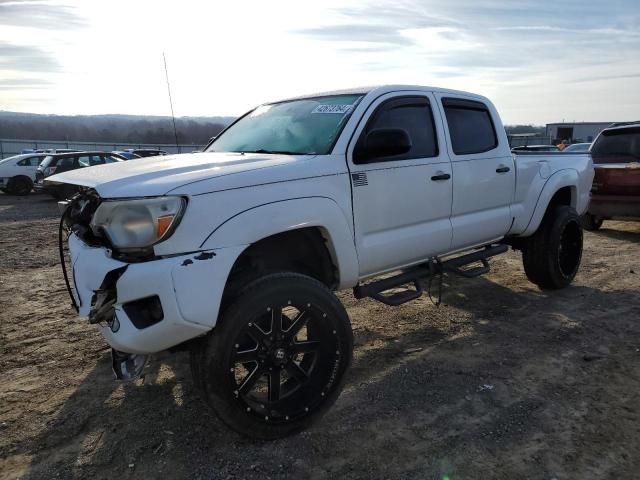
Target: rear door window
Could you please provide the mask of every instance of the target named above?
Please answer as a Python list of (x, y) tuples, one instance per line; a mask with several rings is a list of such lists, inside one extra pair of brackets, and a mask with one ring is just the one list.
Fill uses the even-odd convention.
[(442, 102), (445, 112), (453, 150), (456, 155), (465, 155), (482, 153), (490, 151), (498, 146), (497, 134), (489, 110), (486, 105), (481, 102), (454, 98), (443, 98)]
[(604, 130), (595, 142), (591, 149), (591, 152), (594, 163), (617, 163), (640, 162), (640, 126), (636, 127), (632, 127), (608, 130)]

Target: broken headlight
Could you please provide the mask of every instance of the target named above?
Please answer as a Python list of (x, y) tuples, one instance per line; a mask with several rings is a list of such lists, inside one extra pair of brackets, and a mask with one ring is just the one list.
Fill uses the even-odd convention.
[(103, 201), (96, 211), (91, 222), (91, 228), (95, 235), (100, 235), (103, 231), (113, 246), (119, 249), (136, 249), (148, 247), (169, 237), (178, 224), (186, 206), (186, 201), (183, 197), (169, 196), (150, 198), (125, 200)]

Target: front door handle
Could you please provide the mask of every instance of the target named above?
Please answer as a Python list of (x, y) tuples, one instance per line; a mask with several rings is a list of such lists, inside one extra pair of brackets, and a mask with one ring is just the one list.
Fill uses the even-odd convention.
[(451, 175), (447, 173), (438, 172), (437, 174), (431, 177), (431, 180), (434, 181), (440, 181), (447, 180), (451, 178)]
[(500, 166), (500, 167), (496, 169), (496, 173), (506, 173), (510, 171), (510, 167), (506, 166)]

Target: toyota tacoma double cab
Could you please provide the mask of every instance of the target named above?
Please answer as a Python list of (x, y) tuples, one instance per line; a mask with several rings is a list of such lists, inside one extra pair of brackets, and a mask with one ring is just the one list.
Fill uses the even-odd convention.
[(339, 395), (352, 356), (353, 340), (349, 317), (333, 292), (351, 288), (358, 299), (367, 297), (396, 306), (419, 297), (431, 281), (447, 274), (474, 277), (489, 271), (488, 259), (512, 247), (521, 250), (527, 278), (545, 290), (569, 286), (581, 262), (583, 235), (579, 216), (587, 207), (594, 168), (589, 154), (535, 153), (512, 154), (500, 118), (491, 102), (480, 95), (422, 86), (384, 86), (311, 95), (260, 105), (235, 121), (199, 153), (159, 156), (66, 172), (52, 176), (50, 180), (83, 188), (61, 206), (60, 253), (65, 281), (80, 316), (99, 327), (112, 352), (116, 378), (127, 379), (140, 374), (150, 354), (165, 350), (189, 349), (193, 377), (202, 397), (225, 423), (243, 434), (260, 438), (277, 438), (302, 430), (328, 410)]

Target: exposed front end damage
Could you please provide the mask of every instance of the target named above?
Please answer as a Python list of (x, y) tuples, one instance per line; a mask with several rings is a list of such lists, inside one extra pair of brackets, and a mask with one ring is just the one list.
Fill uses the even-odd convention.
[(116, 376), (123, 379), (132, 378), (141, 373), (147, 358), (134, 356), (150, 354), (168, 349), (204, 334), (215, 326), (227, 274), (241, 249), (231, 248), (208, 250), (165, 256), (155, 256), (151, 250), (137, 258), (122, 255), (108, 243), (107, 239), (95, 235), (89, 227), (92, 214), (100, 203), (99, 197), (93, 192), (86, 192), (77, 196), (65, 205), (60, 230), (60, 248), (63, 270), (73, 303), (80, 317), (89, 323), (98, 325), (105, 339), (113, 349), (113, 365)]

